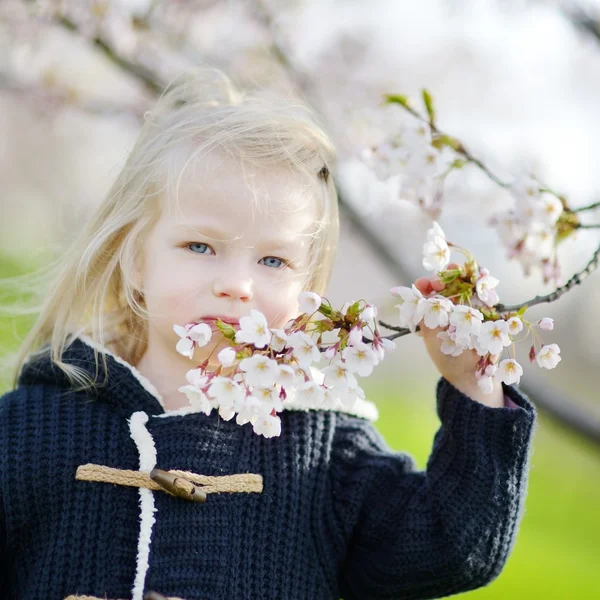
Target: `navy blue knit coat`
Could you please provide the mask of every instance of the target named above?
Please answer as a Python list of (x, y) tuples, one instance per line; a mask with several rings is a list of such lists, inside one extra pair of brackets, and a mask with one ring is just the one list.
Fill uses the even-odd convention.
[[(514, 387), (505, 385), (505, 393), (519, 408), (491, 408), (469, 399), (442, 378), (437, 386), (437, 411), (441, 422), (425, 471), (418, 471), (410, 455), (390, 450), (369, 419), (338, 411), (294, 409), (282, 412), (282, 436), (268, 439), (254, 434), (250, 424), (242, 426), (220, 419), (217, 414), (166, 412), (159, 396), (135, 368), (109, 355), (107, 378), (96, 394), (73, 391), (61, 371), (47, 357), (28, 362), (21, 372), (18, 388), (0, 399), (0, 596), (1, 600), (142, 599), (151, 592), (182, 600), (280, 599), (414, 599), (442, 597), (484, 586), (499, 575), (511, 551), (524, 508), (532, 435), (537, 417), (532, 403)], [(203, 476), (251, 474), (262, 479), (262, 492), (207, 492), (205, 502), (195, 502), (170, 490), (75, 478), (80, 465), (95, 465), (113, 472), (140, 472), (147, 480), (151, 468), (183, 471)], [(95, 374), (94, 353), (88, 342), (77, 339), (66, 352), (65, 360)]]

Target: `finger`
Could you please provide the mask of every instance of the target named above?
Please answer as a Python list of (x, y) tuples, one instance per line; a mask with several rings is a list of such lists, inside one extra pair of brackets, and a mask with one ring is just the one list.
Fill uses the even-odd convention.
[(424, 295), (428, 295), (433, 291), (431, 286), (431, 282), (429, 278), (425, 277), (420, 277), (422, 278), (417, 279), (414, 284), (417, 289)]
[(432, 290), (437, 292), (441, 291), (445, 288), (445, 284), (438, 279), (436, 278), (435, 278), (431, 280), (431, 284)]

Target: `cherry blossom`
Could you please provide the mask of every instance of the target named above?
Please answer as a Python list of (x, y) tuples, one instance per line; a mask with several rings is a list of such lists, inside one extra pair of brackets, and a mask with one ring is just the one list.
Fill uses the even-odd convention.
[(267, 438), (280, 436), (281, 432), (281, 421), (279, 417), (268, 414), (261, 414), (256, 420), (252, 422), (254, 432)]
[(508, 325), (506, 321), (502, 320), (498, 320), (496, 321), (488, 321), (482, 324), (480, 333), (477, 336), (477, 341), (485, 350), (491, 354), (500, 354), (503, 348), (512, 344), (509, 335)]
[(231, 378), (223, 377), (219, 376), (214, 378), (209, 388), (209, 393), (213, 399), (218, 399), (219, 407), (223, 407), (235, 409), (244, 396), (244, 393), (241, 386)]
[(440, 327), (446, 327), (449, 323), (450, 314), (453, 309), (453, 305), (451, 301), (441, 297), (434, 297), (420, 300), (417, 306), (416, 317), (418, 323), (422, 318), (426, 327), (433, 329)]
[(321, 305), (322, 300), (320, 296), (313, 292), (307, 291), (303, 291), (300, 295), (298, 299), (300, 312), (309, 315), (311, 315), (317, 311)]
[(478, 298), (485, 304), (490, 307), (493, 306), (499, 302), (499, 298), (494, 288), (498, 286), (499, 282), (497, 278), (487, 275), (478, 279), (476, 283), (476, 290)]
[(450, 258), (450, 251), (446, 241), (442, 237), (436, 236), (431, 240), (424, 243), (423, 250), (424, 257), (422, 263), (424, 268), (429, 271), (441, 271), (449, 264)]
[(218, 354), (218, 359), (221, 365), (225, 367), (229, 367), (233, 365), (236, 359), (236, 353), (234, 349), (230, 347), (222, 349)]
[(452, 313), (449, 318), (449, 323), (456, 327), (456, 335), (459, 337), (467, 337), (471, 335), (476, 335), (480, 332), (481, 326), (484, 316), (480, 311), (471, 307), (464, 305), (453, 306)]
[(413, 333), (419, 321), (416, 317), (417, 306), (424, 297), (413, 283), (412, 287), (399, 286), (395, 287), (390, 290), (393, 295), (401, 299), (401, 303), (394, 306), (400, 310), (399, 322), (400, 326), (409, 328)]
[(553, 319), (548, 317), (544, 317), (538, 321), (538, 324), (539, 328), (545, 331), (549, 331), (553, 330), (554, 326), (554, 321)]
[(536, 356), (536, 360), (539, 366), (543, 368), (550, 369), (554, 369), (563, 358), (559, 355), (560, 349), (557, 344), (553, 343), (553, 344), (543, 346), (537, 354)]
[(320, 352), (313, 339), (303, 332), (299, 331), (289, 335), (288, 340), (288, 345), (293, 348), (293, 356), (297, 359), (300, 366), (305, 367), (315, 362), (319, 362), (321, 357)]
[(212, 336), (212, 331), (209, 325), (205, 323), (199, 324), (190, 324), (183, 327), (176, 325), (172, 326), (174, 330), (181, 338), (177, 344), (176, 349), (179, 353), (192, 359), (195, 347), (202, 347), (208, 344)]
[(515, 316), (510, 318), (507, 322), (509, 334), (514, 335), (518, 334), (523, 328), (523, 324), (520, 318)]
[(323, 370), (324, 376), (324, 384), (334, 389), (346, 389), (351, 386), (356, 385), (356, 379), (346, 364), (341, 360), (337, 360)]
[(272, 336), (270, 346), (274, 351), (278, 352), (283, 351), (286, 345), (288, 337), (285, 331), (281, 329), (271, 329)]
[(240, 368), (245, 374), (244, 378), (247, 384), (253, 387), (262, 387), (266, 388), (274, 385), (279, 373), (278, 365), (276, 361), (260, 354), (256, 354), (251, 357), (243, 359), (240, 363)]
[(346, 365), (353, 372), (355, 372), (364, 377), (370, 375), (376, 362), (376, 358), (372, 349), (367, 344), (360, 344), (353, 346), (349, 346), (343, 350), (342, 355)]
[(500, 362), (498, 366), (498, 370), (496, 375), (499, 381), (508, 384), (518, 384), (523, 373), (523, 370), (520, 364), (514, 359), (505, 359)]
[(240, 319), (240, 330), (236, 332), (235, 339), (238, 343), (247, 343), (252, 344), (257, 348), (263, 348), (269, 344), (272, 336), (271, 331), (269, 330), (266, 318), (262, 313), (252, 308), (250, 316), (245, 316)]

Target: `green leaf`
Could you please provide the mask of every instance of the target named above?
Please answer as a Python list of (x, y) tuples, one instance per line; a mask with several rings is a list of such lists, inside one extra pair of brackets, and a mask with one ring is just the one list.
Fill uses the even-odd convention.
[(519, 317), (523, 316), (525, 313), (528, 307), (529, 306), (525, 305), (518, 310), (517, 315)]
[(357, 301), (348, 308), (346, 312), (346, 317), (351, 320), (354, 321), (357, 317), (360, 310), (360, 304), (361, 300)]
[(458, 151), (461, 146), (460, 141), (446, 134), (435, 135), (435, 136), (432, 142), (432, 145), (437, 148), (440, 149), (444, 147), (449, 147), (456, 151)]
[(384, 97), (386, 103), (391, 104), (395, 103), (399, 104), (408, 109), (412, 109), (412, 105), (411, 101), (409, 97), (404, 95), (389, 94), (385, 94)]
[(320, 313), (327, 317), (331, 317), (333, 314), (333, 310), (331, 306), (326, 304), (322, 302), (320, 307), (318, 310)]
[(448, 284), (454, 281), (458, 277), (462, 275), (462, 269), (457, 268), (455, 269), (450, 269), (442, 272), (438, 274), (441, 282), (445, 284)]
[(422, 89), (422, 96), (427, 113), (429, 117), (429, 121), (432, 125), (435, 121), (435, 112), (433, 104), (433, 99), (431, 95), (427, 89)]
[(235, 328), (230, 324), (224, 322), (217, 318), (216, 324), (219, 329), (225, 338), (232, 340), (234, 340), (236, 332)]

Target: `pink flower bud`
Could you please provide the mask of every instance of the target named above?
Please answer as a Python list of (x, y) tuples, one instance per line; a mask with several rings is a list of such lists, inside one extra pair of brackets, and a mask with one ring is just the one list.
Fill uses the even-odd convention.
[(529, 352), (529, 359), (531, 363), (534, 363), (536, 359), (536, 356), (535, 345), (532, 345)]
[(553, 323), (553, 319), (548, 317), (546, 317), (537, 322), (540, 328), (541, 329), (545, 331), (549, 331), (553, 330), (554, 326)]

